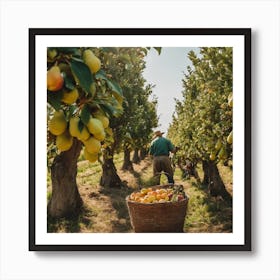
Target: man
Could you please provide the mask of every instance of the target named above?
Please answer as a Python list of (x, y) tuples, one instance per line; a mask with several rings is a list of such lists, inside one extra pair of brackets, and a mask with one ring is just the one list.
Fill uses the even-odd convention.
[(163, 171), (167, 177), (169, 183), (174, 185), (173, 172), (169, 155), (170, 152), (175, 153), (176, 150), (174, 146), (171, 142), (171, 141), (161, 136), (165, 133), (157, 130), (154, 134), (155, 138), (152, 142), (151, 144), (149, 153), (153, 156), (153, 174), (155, 178), (155, 183), (159, 186), (161, 173)]

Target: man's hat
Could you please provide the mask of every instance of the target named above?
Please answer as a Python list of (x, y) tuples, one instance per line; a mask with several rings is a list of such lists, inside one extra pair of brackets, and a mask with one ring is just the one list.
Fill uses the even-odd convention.
[(158, 130), (159, 131), (155, 131), (154, 134), (154, 136), (161, 136), (165, 133), (163, 132), (162, 132)]

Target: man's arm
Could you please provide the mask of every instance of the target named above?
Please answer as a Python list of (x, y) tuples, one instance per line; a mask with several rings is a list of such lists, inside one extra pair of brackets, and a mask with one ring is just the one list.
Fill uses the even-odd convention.
[(170, 152), (175, 153), (176, 153), (176, 147), (172, 144), (170, 140), (168, 140), (168, 147)]

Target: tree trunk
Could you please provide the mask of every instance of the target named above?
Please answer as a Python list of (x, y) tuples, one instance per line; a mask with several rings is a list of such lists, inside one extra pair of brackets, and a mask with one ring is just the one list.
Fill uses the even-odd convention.
[(208, 185), (211, 196), (216, 196), (214, 197), (220, 196), (227, 201), (231, 202), (232, 201), (232, 197), (231, 196), (226, 189), (224, 184), (220, 176), (219, 171), (215, 162), (209, 161), (207, 161), (207, 162), (203, 164), (203, 169), (206, 174), (208, 178), (206, 179), (204, 175), (205, 180), (209, 179), (209, 181)]
[(209, 162), (204, 160), (203, 159), (202, 164), (204, 175), (202, 184), (205, 185), (207, 185), (208, 186), (211, 180), (210, 179), (210, 173), (209, 173), (210, 171)]
[(140, 151), (140, 160), (143, 160), (147, 155), (147, 150), (145, 148), (141, 148)]
[(133, 163), (138, 164), (140, 161), (139, 153), (139, 149), (137, 148), (135, 148), (132, 160)]
[(124, 150), (124, 160), (122, 168), (122, 170), (132, 171), (134, 170), (133, 167), (132, 161), (130, 159), (130, 152), (129, 148), (125, 147)]
[(83, 203), (79, 193), (76, 180), (77, 172), (77, 161), (80, 154), (82, 147), (82, 143), (74, 139), (73, 144), (70, 150), (63, 152), (56, 156), (51, 167), (52, 191), (52, 196), (49, 202), (48, 207), (48, 215), (55, 217), (67, 217), (73, 215), (78, 214), (80, 210)]
[(117, 170), (113, 161), (113, 153), (114, 155), (113, 149), (107, 147), (103, 155), (104, 161), (102, 165), (102, 175), (100, 181), (100, 185), (104, 187), (117, 188), (121, 187), (122, 186), (122, 182), (120, 178), (117, 173)]

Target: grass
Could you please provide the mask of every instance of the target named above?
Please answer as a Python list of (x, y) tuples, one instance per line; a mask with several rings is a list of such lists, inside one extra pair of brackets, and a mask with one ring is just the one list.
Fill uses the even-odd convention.
[(92, 222), (91, 217), (96, 216), (94, 217), (98, 216), (98, 212), (93, 209), (88, 208), (84, 206), (82, 209), (81, 213), (78, 214), (80, 215), (73, 216), (69, 218), (62, 218), (56, 219), (48, 217), (48, 232), (65, 233), (65, 232), (70, 233), (80, 232), (82, 231), (86, 232), (87, 230), (91, 230), (94, 225)]
[[(99, 182), (102, 170), (100, 163), (90, 163), (81, 156), (78, 163), (78, 169), (77, 180), (80, 194), (84, 202), (84, 206), (80, 214), (69, 219), (48, 219), (48, 232), (132, 232), (129, 215), (125, 200), (126, 196), (135, 190), (140, 187), (146, 187), (155, 185), (152, 175), (152, 167), (151, 160), (147, 158), (140, 163), (134, 166), (134, 172), (125, 171), (121, 170), (123, 159), (123, 154), (119, 153), (113, 158), (120, 178), (127, 183), (121, 188), (111, 189), (100, 187)], [(183, 185), (185, 191), (189, 198), (188, 207), (184, 229), (185, 232), (232, 232), (232, 208), (223, 201), (217, 201), (209, 195), (205, 186), (198, 184), (194, 178), (182, 180), (180, 168), (176, 168), (174, 175), (175, 183)], [(227, 166), (222, 166), (218, 166), (222, 178), (228, 191), (232, 194), (232, 170)], [(51, 187), (50, 174), (48, 174), (48, 186), (47, 199), (51, 198)], [(161, 175), (161, 184), (167, 184), (167, 176)], [(203, 174), (201, 165), (198, 165), (198, 173), (201, 179)]]
[(215, 199), (209, 196), (209, 195), (203, 188), (199, 188), (193, 183), (187, 190), (189, 201), (188, 210), (185, 222), (185, 232), (232, 232), (232, 211), (231, 207), (227, 205), (225, 201), (215, 201)]
[[(188, 210), (185, 222), (185, 232), (232, 232), (232, 209), (230, 205), (226, 202), (222, 200), (217, 200), (209, 195), (208, 191), (206, 186), (199, 185), (194, 178), (189, 179), (191, 180), (187, 180), (186, 192), (189, 198)], [(231, 170), (227, 167), (222, 166), (218, 165), (219, 172), (228, 191), (232, 194), (232, 174)], [(201, 179), (203, 174), (201, 165), (198, 165), (198, 173)]]

